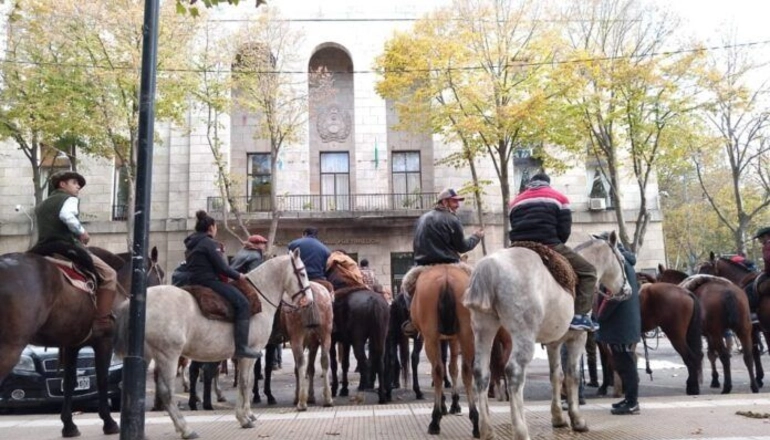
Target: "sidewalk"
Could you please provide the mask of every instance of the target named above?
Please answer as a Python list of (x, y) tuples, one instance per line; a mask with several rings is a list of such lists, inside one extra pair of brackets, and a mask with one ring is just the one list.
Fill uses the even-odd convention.
[[(735, 411), (752, 411), (763, 415), (770, 410), (770, 397), (760, 394), (732, 394), (726, 395), (658, 397), (641, 399), (642, 414), (635, 416), (612, 416), (609, 412), (610, 404), (617, 399), (595, 399), (581, 407), (590, 429), (589, 433), (577, 434), (567, 429), (551, 429), (549, 401), (525, 401), (530, 435), (534, 439), (637, 439), (651, 440), (655, 439), (770, 440), (770, 419), (754, 418), (738, 415)], [(463, 416), (445, 416), (440, 436), (428, 436), (427, 431), (433, 401), (423, 401), (419, 403), (351, 406), (345, 398), (344, 406), (333, 408), (310, 407), (307, 412), (299, 413), (292, 408), (267, 408), (260, 406), (254, 409), (258, 419), (255, 429), (241, 429), (235, 419), (233, 411), (221, 409), (207, 413), (184, 411), (187, 421), (203, 439), (271, 439), (290, 440), (333, 439), (338, 440), (357, 439), (471, 439), (471, 426), (467, 416), (467, 404), (462, 398)], [(58, 415), (0, 415), (0, 440), (47, 440), (60, 439), (61, 424)], [(166, 414), (146, 413), (146, 438), (153, 440), (180, 439)], [(509, 439), (511, 434), (509, 407), (505, 402), (490, 401), (492, 419), (498, 439)], [(101, 432), (101, 421), (96, 414), (88, 413), (75, 418), (85, 440), (107, 438)], [(367, 394), (367, 401), (374, 397)]]

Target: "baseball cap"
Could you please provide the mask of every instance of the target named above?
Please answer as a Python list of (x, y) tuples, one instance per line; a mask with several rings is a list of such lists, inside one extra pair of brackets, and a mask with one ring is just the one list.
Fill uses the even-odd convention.
[(457, 193), (454, 189), (450, 188), (446, 188), (439, 193), (438, 197), (438, 201), (441, 201), (447, 199), (451, 199), (461, 201), (465, 200), (463, 199), (465, 198), (461, 196), (457, 194)]

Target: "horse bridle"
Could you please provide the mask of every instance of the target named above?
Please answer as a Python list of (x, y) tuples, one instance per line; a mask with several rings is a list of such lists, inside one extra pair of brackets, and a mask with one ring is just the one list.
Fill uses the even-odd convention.
[[(291, 303), (286, 302), (281, 298), (280, 304), (275, 304), (267, 298), (250, 278), (246, 276), (246, 279), (254, 288), (261, 297), (269, 304), (275, 308), (278, 309), (280, 305), (285, 305), (288, 307), (295, 309), (299, 309), (299, 307)], [(302, 285), (301, 273), (305, 270), (305, 265), (297, 266), (293, 257), (290, 257), (292, 264), (294, 274), (299, 284)], [(305, 293), (306, 291), (311, 289), (309, 282), (307, 286), (302, 288), (290, 296), (293, 303), (297, 297)]]
[[(624, 258), (620, 253), (619, 249), (611, 244), (608, 240), (603, 240), (610, 248), (614, 256), (620, 267), (620, 270), (623, 277), (623, 287), (629, 284), (628, 278), (625, 269), (625, 265), (622, 259)], [(615, 293), (609, 296), (602, 293), (600, 289), (598, 292), (608, 300), (616, 295)]]

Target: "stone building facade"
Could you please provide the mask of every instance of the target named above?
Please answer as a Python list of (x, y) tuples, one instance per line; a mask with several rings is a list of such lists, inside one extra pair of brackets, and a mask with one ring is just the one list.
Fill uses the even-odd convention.
[[(392, 128), (399, 118), (390, 104), (375, 93), (374, 60), (395, 30), (408, 28), (414, 19), (442, 1), (418, 2), (399, 0), (377, 4), (347, 0), (333, 0), (302, 8), (302, 2), (281, 2), (282, 14), (304, 33), (301, 61), (295, 70), (309, 70), (320, 64), (335, 72), (333, 100), (322, 106), (309, 106), (304, 140), (285, 146), (278, 159), (276, 176), (269, 173), (269, 144), (263, 139), (255, 139), (254, 116), (236, 109), (228, 117), (222, 132), (232, 174), (239, 180), (247, 209), (246, 217), (249, 230), (266, 236), (270, 222), (268, 188), (274, 184), (283, 211), (277, 233), (274, 252), (278, 253), (307, 226), (319, 227), (321, 239), (332, 249), (342, 248), (360, 258), (367, 258), (384, 284), (396, 287), (411, 262), (412, 231), (418, 216), (432, 207), (436, 193), (445, 187), (459, 188), (471, 179), (469, 171), (435, 164), (457, 148), (432, 135), (400, 132)], [(190, 110), (187, 123), (191, 130), (156, 123), (159, 143), (154, 147), (150, 244), (159, 247), (162, 262), (169, 271), (183, 258), (183, 239), (193, 228), (195, 210), (221, 207), (212, 155), (206, 140), (203, 115)], [(119, 169), (111, 161), (81, 157), (78, 170), (89, 180), (81, 195), (81, 210), (94, 244), (118, 252), (127, 248)], [(32, 173), (28, 160), (10, 141), (0, 144), (0, 252), (24, 251), (30, 243), (30, 217), (33, 211)], [(554, 186), (571, 199), (575, 217), (571, 245), (588, 239), (588, 234), (615, 228), (615, 214), (593, 193), (596, 165), (575, 162), (569, 171), (553, 178)], [(493, 183), (484, 195), (487, 252), (503, 247), (502, 206), (499, 185)], [(664, 257), (661, 212), (655, 208), (639, 258), (638, 269), (653, 269)], [(239, 7), (226, 7), (212, 13), (210, 19), (221, 20), (224, 26), (238, 26), (237, 18), (252, 11), (253, 3), (243, 2)], [(635, 184), (630, 180), (620, 188), (629, 210), (625, 217), (633, 220), (640, 199)], [(515, 194), (530, 162), (524, 150), (513, 163), (511, 193)], [(459, 214), (469, 233), (476, 227), (473, 203), (464, 203)], [(479, 160), (481, 178), (497, 181), (491, 160)], [(219, 232), (231, 256), (240, 247), (238, 239)], [(658, 206), (657, 187), (652, 185), (647, 196), (654, 208)], [(471, 262), (482, 256), (481, 245), (469, 254)], [(8, 18), (3, 14), (0, 30)]]

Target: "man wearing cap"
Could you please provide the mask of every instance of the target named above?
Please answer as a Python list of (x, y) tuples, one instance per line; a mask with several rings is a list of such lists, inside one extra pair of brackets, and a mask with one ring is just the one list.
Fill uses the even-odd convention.
[(764, 272), (770, 275), (770, 227), (765, 227), (758, 230), (754, 237), (756, 239), (762, 244), (762, 254), (764, 262)]
[(263, 254), (266, 248), (267, 239), (259, 234), (255, 234), (250, 236), (243, 244), (243, 246), (235, 255), (230, 265), (232, 269), (245, 274), (251, 271), (260, 265), (264, 261)]
[(570, 263), (578, 278), (575, 299), (575, 315), (570, 325), (571, 329), (593, 331), (597, 329), (589, 315), (592, 305), (593, 293), (597, 285), (596, 271), (591, 263), (565, 245), (571, 234), (572, 217), (568, 198), (550, 186), (550, 178), (544, 171), (533, 175), (525, 190), (510, 202), (509, 216), (511, 228), (509, 236), (511, 242), (530, 241), (546, 245), (565, 257)]
[(79, 219), (79, 192), (86, 184), (85, 178), (77, 172), (71, 171), (62, 171), (51, 176), (50, 181), (54, 191), (41, 203), (35, 209), (35, 214), (38, 227), (38, 245), (54, 242), (61, 242), (84, 249), (90, 255), (99, 279), (99, 284), (96, 291), (96, 312), (92, 330), (93, 336), (98, 337), (109, 335), (113, 329), (111, 313), (117, 287), (117, 276), (115, 270), (95, 255), (87, 251), (86, 246), (90, 240), (90, 236), (83, 226)]
[[(410, 300), (419, 275), (425, 266), (440, 264), (457, 264), (470, 274), (472, 269), (467, 263), (461, 262), (461, 254), (468, 252), (476, 247), (484, 235), (483, 229), (478, 229), (469, 237), (465, 239), (463, 227), (456, 213), (463, 198), (453, 188), (447, 188), (440, 193), (435, 207), (421, 216), (417, 223), (413, 243), (414, 260), (416, 264), (404, 277), (402, 283), (402, 289)], [(408, 333), (412, 330), (407, 325), (404, 330)]]

